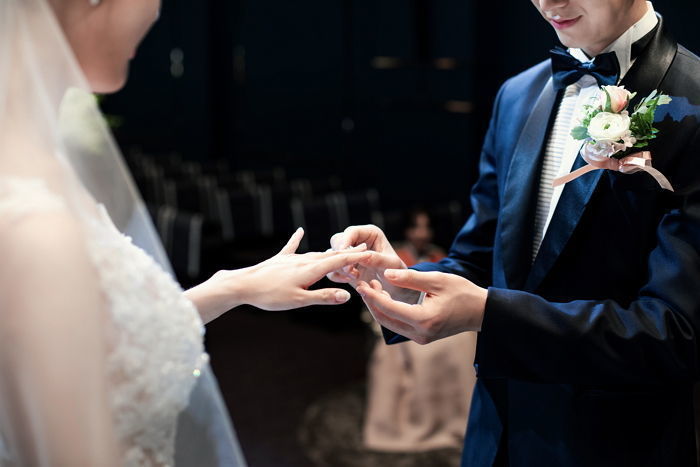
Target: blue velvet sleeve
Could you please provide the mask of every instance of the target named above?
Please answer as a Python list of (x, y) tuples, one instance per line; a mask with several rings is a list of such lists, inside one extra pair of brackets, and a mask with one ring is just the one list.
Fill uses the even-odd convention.
[(510, 378), (545, 383), (594, 384), (647, 384), (694, 381), (698, 379), (698, 349), (696, 332), (700, 327), (700, 191), (686, 199), (685, 206), (667, 213), (657, 229), (657, 245), (649, 257), (649, 278), (634, 301), (624, 306), (612, 300), (582, 300), (565, 303), (552, 303), (536, 295), (520, 291), (490, 288), (476, 357), (480, 377), (495, 378)]

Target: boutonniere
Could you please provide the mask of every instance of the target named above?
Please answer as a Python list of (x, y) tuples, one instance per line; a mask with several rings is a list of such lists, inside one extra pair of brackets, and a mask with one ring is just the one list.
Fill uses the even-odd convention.
[(580, 124), (573, 129), (571, 134), (574, 139), (584, 141), (580, 152), (587, 165), (565, 176), (555, 179), (553, 183), (555, 187), (569, 182), (588, 172), (599, 169), (615, 170), (627, 174), (644, 171), (650, 174), (664, 189), (674, 191), (664, 174), (652, 167), (651, 152), (640, 150), (649, 145), (649, 141), (657, 137), (658, 131), (653, 125), (657, 106), (669, 104), (672, 99), (667, 95), (654, 91), (639, 103), (630, 115), (628, 108), (631, 101), (637, 93), (631, 93), (622, 86), (602, 86), (590, 104), (585, 106)]

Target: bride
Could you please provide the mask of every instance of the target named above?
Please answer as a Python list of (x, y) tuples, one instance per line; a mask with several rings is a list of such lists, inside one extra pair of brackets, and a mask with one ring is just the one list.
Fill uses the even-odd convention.
[(269, 310), (346, 302), (350, 295), (341, 289), (306, 290), (328, 273), (367, 258), (362, 248), (344, 252), (294, 254), (304, 232), (298, 231), (277, 256), (247, 269), (220, 272), (204, 283), (185, 292), (173, 281), (161, 246), (129, 176), (89, 92), (114, 92), (124, 84), (129, 61), (143, 36), (158, 16), (159, 0), (0, 0), (0, 275), (0, 466), (91, 466), (244, 465), (203, 348), (203, 325), (238, 305), (247, 304)]

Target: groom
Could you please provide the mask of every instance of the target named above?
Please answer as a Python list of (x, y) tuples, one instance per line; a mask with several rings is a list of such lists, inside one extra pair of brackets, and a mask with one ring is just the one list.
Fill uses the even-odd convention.
[[(353, 282), (392, 343), (406, 337), (423, 344), (464, 331), (479, 331), (476, 362), (479, 379), (475, 390), (463, 456), (463, 466), (668, 466), (679, 467), (696, 465), (696, 445), (693, 414), (693, 386), (700, 373), (700, 107), (700, 60), (675, 42), (650, 3), (640, 0), (531, 0), (570, 52), (558, 51), (556, 60), (543, 62), (507, 81), (499, 92), (481, 157), (480, 175), (471, 195), (473, 214), (457, 236), (447, 259), (406, 270), (379, 228), (369, 226), (351, 227), (331, 240), (336, 250), (365, 242), (376, 252)], [(655, 126), (660, 132), (650, 146), (654, 166), (668, 177), (676, 192), (664, 191), (648, 173), (625, 174), (599, 169), (553, 190), (552, 179), (586, 164), (578, 154), (581, 144), (569, 136), (579, 114), (599, 85), (617, 83), (638, 94), (631, 107), (656, 89), (672, 96), (672, 103), (658, 108)], [(411, 305), (394, 300), (382, 290), (394, 286), (425, 292), (422, 303)], [(349, 276), (338, 273), (333, 278), (340, 281)]]

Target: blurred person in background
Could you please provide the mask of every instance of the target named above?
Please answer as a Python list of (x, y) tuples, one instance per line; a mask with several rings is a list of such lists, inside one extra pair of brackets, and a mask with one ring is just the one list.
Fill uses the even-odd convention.
[[(379, 330), (375, 324), (378, 336), (369, 365), (368, 374), (368, 399), (363, 432), (364, 443), (367, 448), (380, 451), (403, 452), (414, 452), (445, 448), (458, 448), (462, 445), (471, 397), (476, 378), (473, 363), (476, 340), (476, 333), (464, 333), (438, 341), (428, 346), (421, 346), (413, 342), (406, 342), (391, 346), (386, 346)], [(429, 211), (419, 207), (409, 211), (404, 215), (403, 226), (405, 241), (395, 245), (396, 253), (408, 267), (427, 261), (438, 261), (445, 257), (445, 251), (432, 243), (433, 233)]]

